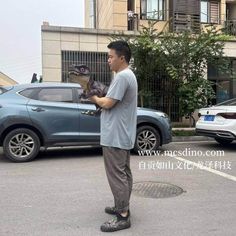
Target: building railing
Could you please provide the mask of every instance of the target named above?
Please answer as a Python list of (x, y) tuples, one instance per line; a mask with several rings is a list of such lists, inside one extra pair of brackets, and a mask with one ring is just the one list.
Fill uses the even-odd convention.
[(236, 20), (226, 20), (223, 25), (224, 25), (224, 27), (223, 32), (228, 35), (236, 36)]
[(198, 15), (193, 15), (182, 13), (174, 13), (173, 15), (173, 19), (171, 19), (170, 24), (170, 30), (171, 28), (173, 32), (181, 32), (186, 30), (190, 31), (194, 33), (198, 33), (200, 30), (200, 16)]

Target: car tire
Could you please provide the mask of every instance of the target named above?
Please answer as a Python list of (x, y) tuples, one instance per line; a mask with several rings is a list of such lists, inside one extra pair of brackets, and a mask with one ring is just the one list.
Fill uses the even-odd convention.
[(38, 155), (40, 148), (40, 142), (39, 138), (36, 133), (29, 129), (25, 128), (19, 128), (11, 131), (7, 134), (3, 142), (3, 150), (6, 157), (11, 160), (15, 162), (24, 162), (32, 160)]
[(224, 145), (229, 144), (234, 140), (229, 139), (215, 138), (215, 139), (218, 143)]
[(135, 153), (138, 153), (140, 151), (153, 150), (157, 150), (161, 143), (160, 135), (158, 130), (157, 130), (151, 126), (145, 125), (146, 126), (142, 126), (138, 127), (137, 132), (135, 144), (133, 149)]

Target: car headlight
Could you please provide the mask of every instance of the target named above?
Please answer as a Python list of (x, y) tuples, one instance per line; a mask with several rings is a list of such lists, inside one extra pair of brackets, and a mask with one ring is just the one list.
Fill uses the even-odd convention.
[(165, 118), (169, 118), (169, 117), (166, 113), (162, 112), (157, 112), (159, 111), (156, 112), (154, 113), (160, 116)]

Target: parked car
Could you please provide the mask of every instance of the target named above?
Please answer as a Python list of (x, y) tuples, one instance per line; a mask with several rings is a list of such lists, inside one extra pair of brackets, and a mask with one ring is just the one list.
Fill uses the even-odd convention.
[[(30, 161), (36, 157), (40, 151), (40, 147), (65, 146), (70, 146), (99, 145), (100, 139), (100, 116), (89, 116), (83, 113), (88, 110), (96, 111), (95, 105), (88, 101), (81, 98), (82, 89), (78, 84), (70, 83), (34, 83), (32, 84), (17, 85), (5, 87), (0, 87), (0, 144), (3, 148), (4, 153), (6, 157), (13, 161), (18, 162)], [(142, 108), (138, 108), (137, 117), (137, 134), (134, 151), (145, 150), (156, 150), (161, 145), (171, 142), (171, 128), (170, 121), (167, 115), (160, 111)]]
[(228, 144), (232, 142), (232, 141), (236, 139), (236, 98), (234, 98), (218, 104), (214, 106), (200, 109), (199, 112), (199, 117), (200, 117), (196, 124), (196, 132), (198, 135), (207, 136), (215, 138), (216, 141), (221, 144)]

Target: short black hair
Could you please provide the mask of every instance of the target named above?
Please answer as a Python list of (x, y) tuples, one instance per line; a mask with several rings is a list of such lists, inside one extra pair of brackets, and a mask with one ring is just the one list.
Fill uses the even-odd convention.
[(114, 49), (115, 50), (117, 55), (120, 56), (124, 56), (127, 63), (129, 63), (129, 62), (131, 58), (131, 50), (127, 42), (123, 40), (117, 40), (119, 41), (114, 41), (110, 43), (109, 43), (107, 47), (110, 49)]

